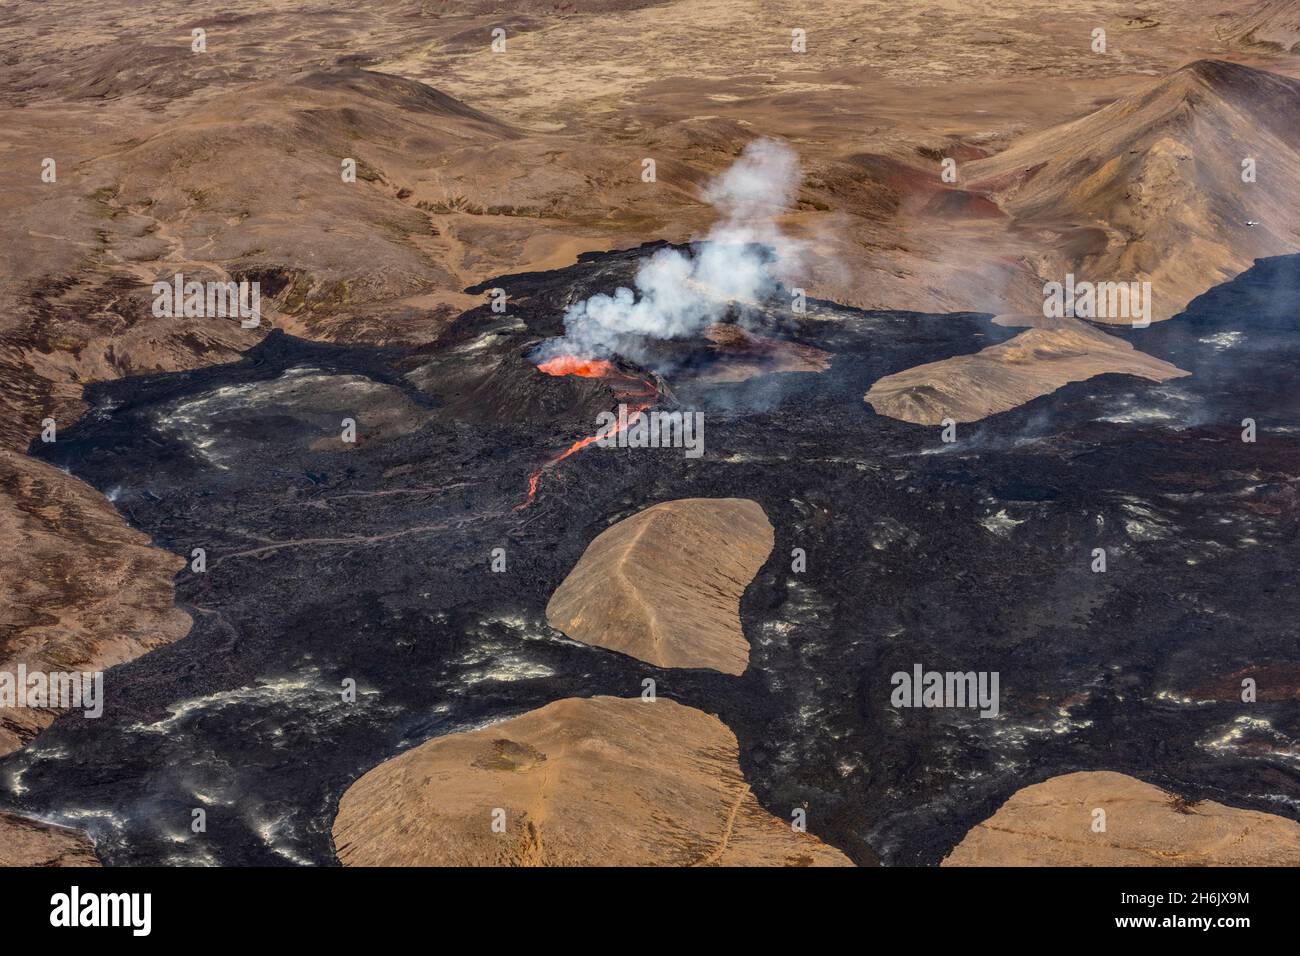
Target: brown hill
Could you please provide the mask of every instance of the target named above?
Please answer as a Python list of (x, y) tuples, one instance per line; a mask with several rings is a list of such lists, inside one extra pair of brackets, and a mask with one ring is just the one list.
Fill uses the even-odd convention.
[[(986, 821), (974, 827), (943, 862), (945, 866), (1300, 866), (1300, 824), (1272, 814), (1232, 808), (1210, 801), (1188, 804), (1156, 787), (1120, 773), (1101, 771), (1065, 774), (1020, 790)], [(1105, 809), (1105, 832), (1093, 832), (1094, 810)]]
[[(147, 536), (128, 527), (120, 514), (96, 490), (46, 464), (0, 448), (0, 596), (0, 670), (14, 674), (20, 661), (31, 671), (100, 671), (183, 637), (190, 627), (190, 617), (175, 607), (171, 579), (183, 562), (179, 557), (149, 546)], [(53, 721), (55, 710), (8, 708), (0, 710), (0, 755), (19, 748)]]
[[(1201, 60), (1180, 69), (1144, 92), (1128, 95), (1083, 118), (1021, 139), (999, 155), (966, 165), (969, 187), (992, 195), (1015, 217), (1019, 231), (1034, 230), (1051, 248), (1039, 256), (1036, 270), (1046, 280), (1062, 281), (1066, 271), (1088, 281), (1151, 281), (1156, 321), (1176, 314), (1196, 295), (1244, 270), (1257, 258), (1300, 249), (1300, 195), (1292, 186), (1300, 172), (1300, 82), (1276, 74), (1219, 60)], [(1242, 182), (1242, 161), (1256, 160), (1257, 181)]]
[(594, 539), (547, 604), (548, 623), (577, 641), (616, 650), (660, 667), (709, 667), (730, 674), (743, 674), (748, 662), (748, 645), (740, 626), (739, 603), (744, 590), (770, 554), (774, 539), (772, 528), (759, 504), (745, 499), (681, 499), (657, 504), (608, 528)]
[[(27, 177), (0, 202), (16, 241), (6, 246), (0, 283), (0, 373), (15, 386), (4, 391), (0, 442), (24, 449), (45, 414), (67, 427), (79, 415), (81, 386), (99, 380), (231, 361), (276, 326), (313, 337), (383, 342), (431, 336), (446, 318), (478, 298), (460, 295), (461, 280), (439, 264), (437, 242), (426, 212), (404, 202), (371, 163), (388, 150), (442, 149), (509, 138), (508, 128), (423, 85), (354, 69), (276, 81), (194, 102), (182, 117), (105, 133), (107, 148), (78, 163), (80, 144), (61, 133), (19, 161), (37, 170), (43, 152), (61, 158), (56, 184)], [(245, 279), (261, 283), (263, 316), (258, 329), (243, 329), (234, 318), (155, 317), (151, 284), (179, 273), (199, 281)], [(417, 320), (406, 298), (437, 290), (453, 294), (450, 302), (426, 302)], [(345, 156), (357, 160), (357, 183), (344, 183), (340, 164)]]
[[(587, 145), (520, 131), (422, 82), (341, 65), (184, 99), (163, 116), (124, 112), (118, 124), (86, 130), (70, 107), (37, 121), (29, 111), (14, 110), (13, 129), (0, 140), (16, 167), (31, 170), (0, 198), (0, 209), (11, 241), (0, 245), (0, 373), (13, 384), (0, 401), (0, 442), (24, 449), (44, 414), (67, 426), (81, 413), (80, 387), (95, 380), (229, 362), (275, 326), (308, 338), (375, 344), (428, 343), (459, 313), (484, 301), (462, 291), (492, 275), (567, 265), (582, 251), (655, 237), (648, 211), (671, 221), (681, 206), (704, 207), (679, 187), (647, 191), (638, 177), (641, 150)], [(263, 294), (262, 324), (249, 331), (227, 318), (158, 318), (151, 313), (151, 283), (177, 274), (196, 279), (257, 279)], [(39, 179), (43, 156), (59, 159), (57, 183)], [(343, 160), (356, 160), (356, 182), (342, 180)], [(87, 156), (86, 139), (103, 145)]]
[(93, 843), (80, 831), (42, 823), (0, 811), (0, 867), (100, 867)]
[(913, 423), (935, 425), (947, 418), (964, 423), (1005, 411), (1052, 392), (1066, 384), (1106, 373), (1126, 373), (1158, 382), (1190, 374), (1169, 363), (1134, 349), (1132, 345), (1076, 320), (1066, 320), (1049, 327), (1032, 328), (1007, 341), (968, 355), (962, 355), (912, 368), (883, 377), (872, 385), (864, 397), (877, 413)]
[[(339, 859), (346, 865), (375, 866), (642, 866), (851, 865), (842, 854), (761, 808), (742, 776), (735, 736), (715, 717), (663, 698), (651, 702), (598, 697), (562, 700), (516, 718), (480, 730), (434, 739), (367, 772), (343, 794), (332, 832)], [(493, 832), (493, 813), (504, 810), (504, 832)]]

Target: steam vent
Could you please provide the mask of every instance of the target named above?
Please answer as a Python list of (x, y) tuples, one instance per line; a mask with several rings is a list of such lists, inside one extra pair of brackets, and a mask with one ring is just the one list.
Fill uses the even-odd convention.
[(711, 895), (674, 869), (775, 868), (727, 922), (742, 929), (874, 920), (942, 899), (936, 946), (975, 926), (1022, 943), (1178, 928), (1250, 944), (1242, 930), (1292, 927), (1290, 873), (1300, 858), (1300, 0), (1053, 0), (759, 3), (748, 0), (224, 0), (219, 4), (8, 0), (0, 6), (0, 875), (9, 928), (244, 946), (247, 924), (294, 945), (374, 940), (412, 914), (515, 936), (580, 907), (660, 942)]

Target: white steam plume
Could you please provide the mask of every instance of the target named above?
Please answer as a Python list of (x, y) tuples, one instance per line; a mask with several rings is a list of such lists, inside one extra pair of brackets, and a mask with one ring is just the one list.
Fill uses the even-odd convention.
[(566, 335), (543, 348), (548, 357), (558, 354), (606, 355), (636, 351), (636, 336), (660, 339), (690, 337), (723, 317), (732, 301), (744, 305), (762, 300), (777, 284), (769, 269), (774, 259), (787, 270), (799, 256), (799, 244), (781, 232), (775, 220), (790, 206), (798, 191), (801, 175), (797, 154), (790, 147), (767, 138), (750, 142), (733, 165), (710, 182), (702, 195), (720, 215), (694, 256), (674, 250), (659, 250), (642, 264), (634, 280), (636, 289), (618, 288), (612, 296), (602, 293), (567, 308), (564, 318)]

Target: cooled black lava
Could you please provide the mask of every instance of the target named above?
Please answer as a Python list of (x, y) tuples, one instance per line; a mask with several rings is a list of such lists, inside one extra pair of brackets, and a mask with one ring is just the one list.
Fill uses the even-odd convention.
[[(131, 522), (176, 554), (206, 548), (208, 573), (178, 575), (177, 598), (195, 617), (188, 637), (107, 674), (105, 718), (63, 717), (30, 747), (0, 762), (0, 801), (20, 811), (89, 828), (106, 862), (331, 863), (330, 824), (339, 795), (364, 770), (423, 740), (576, 695), (636, 695), (649, 675), (664, 695), (720, 715), (740, 737), (743, 767), (761, 802), (781, 818), (806, 804), (810, 829), (862, 862), (932, 863), (1019, 787), (1071, 770), (1111, 768), (1184, 794), (1300, 818), (1300, 707), (1267, 681), (1300, 660), (1298, 562), (1300, 447), (1298, 256), (1266, 260), (1170, 322), (1126, 334), (1137, 346), (1195, 373), (1163, 385), (1104, 375), (960, 431), (956, 445), (941, 444), (939, 430), (878, 417), (861, 397), (880, 375), (986, 346), (1015, 333), (974, 314), (865, 313), (816, 302), (788, 333), (837, 355), (831, 369), (705, 388), (669, 378), (678, 403), (707, 412), (706, 456), (690, 461), (678, 450), (585, 449), (545, 478), (534, 506), (516, 512), (533, 467), (590, 429), (605, 396), (582, 384), (530, 374), (525, 357), (538, 338), (557, 334), (563, 304), (627, 281), (642, 250), (586, 257), (572, 269), (493, 280), (511, 293), (509, 316), (469, 312), (439, 347), (418, 353), (316, 345), (276, 334), (234, 365), (111, 383), (89, 390), (93, 411), (55, 444), (31, 449), (108, 493)], [(741, 679), (700, 671), (660, 671), (621, 655), (577, 645), (545, 627), (543, 606), (591, 539), (610, 523), (660, 500), (691, 496), (754, 498), (776, 527), (776, 548), (741, 603), (752, 663)], [(890, 674), (913, 667), (1000, 672), (1003, 706), (994, 720), (969, 711), (892, 709)], [(400, 404), (429, 419), (414, 431), (344, 451), (320, 440), (337, 434), (336, 398), (361, 394), (369, 415)], [(287, 372), (311, 379), (314, 406), (257, 399)], [(1245, 670), (1260, 676), (1260, 703), (1201, 690)], [(468, 357), (479, 349), (503, 357), (497, 384), (479, 382)], [(508, 572), (489, 572), (492, 548), (507, 548)], [(792, 548), (807, 550), (807, 572), (790, 572)], [(192, 809), (206, 809), (207, 833), (190, 832)], [(357, 703), (341, 703), (343, 679), (358, 681)], [(1258, 442), (1240, 441), (1245, 417), (1258, 422)], [(1108, 551), (1106, 574), (1089, 568), (1096, 547)]]

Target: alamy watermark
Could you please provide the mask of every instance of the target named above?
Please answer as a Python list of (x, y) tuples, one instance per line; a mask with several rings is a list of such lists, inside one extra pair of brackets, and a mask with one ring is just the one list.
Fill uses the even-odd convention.
[(115, 927), (130, 928), (134, 937), (150, 936), (151, 925), (152, 894), (148, 892), (113, 893), (105, 892), (82, 892), (78, 885), (72, 885), (68, 892), (54, 894), (50, 899), (51, 911), (49, 920), (51, 927), (62, 928), (95, 927)]
[(890, 679), (894, 687), (890, 703), (896, 708), (980, 708), (980, 716), (984, 718), (996, 717), (999, 712), (999, 672), (949, 672), (927, 671), (918, 662), (911, 672), (895, 672)]
[(704, 412), (630, 410), (626, 404), (619, 404), (617, 413), (609, 411), (600, 413), (596, 420), (597, 429), (596, 442), (601, 448), (685, 448), (685, 458), (700, 458), (704, 453)]
[(223, 282), (219, 281), (185, 281), (183, 274), (176, 273), (172, 282), (156, 281), (151, 288), (154, 296), (152, 310), (154, 317), (238, 317), (242, 328), (256, 328), (260, 323), (260, 283), (256, 281)]
[(28, 669), (25, 664), (19, 662), (16, 671), (0, 671), (0, 709), (10, 708), (59, 709), (82, 709), (85, 718), (99, 718), (103, 712), (103, 672), (47, 672)]
[(1074, 273), (1067, 273), (1064, 283), (1048, 282), (1043, 285), (1043, 316), (1049, 318), (1069, 317), (1109, 319), (1130, 319), (1133, 327), (1142, 328), (1151, 325), (1151, 282), (1076, 282)]

